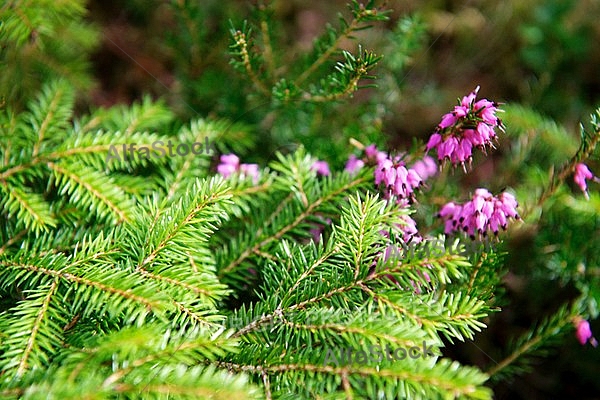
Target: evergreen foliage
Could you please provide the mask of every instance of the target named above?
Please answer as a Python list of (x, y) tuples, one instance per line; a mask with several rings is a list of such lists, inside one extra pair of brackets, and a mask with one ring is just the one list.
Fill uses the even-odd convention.
[[(379, 259), (388, 239), (379, 234), (407, 212), (369, 194), (369, 174), (341, 174), (317, 180), (311, 166), (314, 159), (301, 150), (274, 161), (255, 187), (244, 180), (228, 182), (207, 176), (207, 159), (195, 156), (186, 161), (197, 166), (182, 169), (180, 157), (162, 159), (137, 157), (103, 165), (113, 143), (128, 141), (149, 145), (165, 136), (138, 130), (167, 123), (171, 117), (161, 105), (145, 102), (128, 110), (103, 110), (71, 125), (73, 89), (61, 81), (46, 86), (24, 113), (3, 112), (4, 126), (12, 130), (3, 136), (3, 237), (1, 277), (3, 296), (1, 365), (4, 393), (34, 398), (48, 394), (73, 398), (140, 393), (156, 396), (167, 388), (175, 398), (210, 392), (221, 379), (233, 393), (251, 396), (257, 388), (245, 382), (251, 377), (274, 395), (294, 393), (307, 398), (324, 391), (377, 397), (377, 393), (398, 394), (427, 398), (449, 392), (486, 398), (485, 375), (447, 360), (406, 361), (383, 366), (329, 367), (323, 364), (323, 348), (348, 345), (365, 349), (372, 344), (409, 346), (429, 342), (439, 358), (440, 336), (465, 340), (485, 326), (480, 322), (489, 310), (481, 300), (461, 294), (459, 285), (451, 291), (434, 289), (419, 273), (426, 269), (434, 281), (449, 283), (467, 274), (471, 265), (463, 255), (440, 253), (425, 260), (417, 250), (412, 260)], [(334, 219), (327, 242), (299, 244), (315, 217)], [(228, 310), (223, 304), (230, 294), (243, 300), (250, 269), (256, 273), (257, 300)], [(209, 122), (182, 128), (177, 138), (192, 140), (211, 134)], [(163, 176), (164, 182), (155, 182), (152, 194), (131, 189), (154, 182), (139, 175), (141, 167), (155, 167), (155, 177)], [(415, 281), (429, 289), (421, 295), (398, 291), (397, 284), (408, 288)], [(103, 366), (111, 358), (111, 368)]]
[(30, 0), (7, 0), (0, 8), (0, 64), (3, 72), (0, 76), (0, 86), (1, 100), (6, 101), (10, 99), (10, 104), (19, 109), (41, 88), (42, 84), (61, 76), (78, 89), (88, 89), (92, 84), (88, 70), (89, 62), (87, 57), (98, 41), (96, 29), (83, 20), (86, 13), (86, 0), (66, 1), (62, 2)]

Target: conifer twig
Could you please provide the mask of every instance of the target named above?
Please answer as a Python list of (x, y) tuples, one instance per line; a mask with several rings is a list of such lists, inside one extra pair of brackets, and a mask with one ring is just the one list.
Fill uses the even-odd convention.
[(271, 95), (270, 91), (265, 85), (258, 77), (252, 67), (248, 50), (248, 44), (246, 34), (238, 30), (234, 35), (234, 39), (236, 43), (240, 49), (240, 54), (242, 58), (242, 62), (246, 71), (246, 72), (255, 86), (261, 93), (267, 97)]
[(359, 22), (358, 18), (354, 18), (345, 30), (341, 33), (327, 50), (321, 54), (319, 58), (312, 63), (308, 68), (304, 70), (302, 74), (296, 79), (295, 84), (299, 87), (303, 84), (305, 80), (309, 78), (315, 71), (317, 69), (338, 49), (340, 43), (344, 40), (359, 26)]

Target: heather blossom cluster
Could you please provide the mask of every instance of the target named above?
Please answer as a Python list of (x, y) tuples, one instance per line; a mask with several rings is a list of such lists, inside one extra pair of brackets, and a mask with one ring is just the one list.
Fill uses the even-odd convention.
[(407, 168), (404, 162), (395, 157), (394, 159), (387, 158), (379, 163), (375, 170), (375, 185), (383, 185), (385, 197), (389, 198), (396, 195), (397, 200), (401, 201), (405, 199), (414, 200), (414, 192), (422, 185), (423, 180), (419, 174), (412, 168)]
[[(414, 194), (415, 190), (422, 186), (426, 180), (436, 174), (437, 168), (435, 161), (431, 157), (426, 156), (422, 159), (415, 162), (412, 166), (407, 168), (405, 164), (397, 157), (390, 159), (387, 156), (384, 158), (380, 156), (375, 171), (375, 184), (379, 186), (383, 186), (385, 198), (389, 199), (394, 195), (399, 206), (407, 208), (414, 199)], [(421, 240), (416, 227), (416, 222), (408, 215), (404, 215), (399, 226), (403, 233), (403, 240), (407, 243), (410, 241), (416, 242)]]
[(445, 233), (449, 234), (454, 232), (461, 231), (465, 231), (472, 240), (478, 237), (485, 237), (488, 231), (492, 231), (497, 236), (500, 227), (505, 230), (510, 218), (516, 219), (520, 218), (516, 210), (518, 205), (514, 196), (507, 192), (500, 193), (498, 196), (493, 196), (487, 189), (479, 188), (475, 192), (471, 200), (462, 205), (451, 202), (444, 205), (440, 210), (439, 215), (445, 222)]
[(375, 185), (383, 187), (384, 196), (388, 199), (395, 195), (397, 202), (405, 205), (414, 201), (414, 192), (423, 185), (425, 181), (437, 172), (437, 168), (434, 161), (431, 157), (426, 156), (421, 160), (416, 161), (411, 167), (407, 166), (400, 156), (396, 156), (391, 158), (384, 153), (372, 149), (370, 158), (366, 148), (367, 157), (376, 161), (376, 166), (374, 174), (375, 181)]
[(465, 162), (471, 163), (473, 148), (481, 148), (485, 153), (485, 146), (493, 146), (492, 142), (496, 137), (496, 128), (503, 130), (503, 126), (500, 119), (496, 116), (498, 104), (485, 99), (475, 101), (479, 86), (468, 95), (463, 97), (453, 111), (444, 115), (429, 140), (426, 146), (427, 151), (435, 149), (439, 161), (449, 160), (454, 166), (461, 164), (465, 170)]
[(240, 163), (239, 157), (234, 154), (220, 155), (220, 163), (217, 167), (217, 172), (225, 178), (229, 178), (232, 174), (237, 173), (244, 177), (251, 177), (254, 183), (257, 183), (259, 178), (259, 168), (258, 164), (246, 164)]
[[(496, 116), (498, 104), (486, 99), (475, 100), (480, 86), (462, 99), (452, 112), (445, 114), (427, 144), (427, 151), (436, 148), (438, 161), (450, 160), (453, 165), (471, 163), (473, 147), (478, 147), (485, 151), (485, 146), (492, 146), (492, 141), (496, 136), (495, 128), (504, 129), (500, 119)], [(374, 184), (382, 190), (386, 199), (394, 199), (400, 207), (408, 207), (415, 199), (415, 191), (421, 187), (426, 180), (437, 173), (438, 168), (435, 160), (427, 155), (408, 166), (403, 159), (403, 155), (391, 156), (371, 145), (362, 148), (365, 155), (361, 158), (351, 154), (344, 169), (352, 175), (367, 165), (375, 166), (374, 175)], [(450, 202), (443, 207), (438, 215), (445, 220), (445, 234), (464, 231), (472, 238), (486, 236), (490, 230), (497, 236), (499, 228), (506, 229), (509, 219), (519, 219), (515, 197), (505, 191), (496, 197), (485, 189), (477, 189), (471, 201), (463, 205)], [(254, 164), (240, 164), (238, 156), (232, 154), (221, 156), (221, 162), (218, 166), (218, 172), (226, 178), (236, 172), (253, 178), (256, 183), (258, 176), (258, 166)], [(399, 223), (404, 242), (420, 240), (415, 221), (406, 214)], [(592, 178), (591, 174), (585, 165), (581, 164), (576, 167), (575, 181), (585, 191), (585, 180)], [(329, 176), (331, 172), (326, 161), (316, 160), (310, 168), (321, 176)]]
[(376, 146), (372, 144), (364, 148), (365, 158), (363, 159), (359, 158), (355, 155), (351, 154), (345, 166), (345, 170), (351, 174), (355, 173), (366, 165), (377, 165), (382, 161), (388, 158), (387, 153), (382, 151), (377, 150)]
[[(351, 174), (355, 173), (366, 165), (371, 165), (375, 166), (374, 176), (376, 185), (383, 187), (385, 199), (390, 199), (394, 195), (398, 206), (406, 208), (414, 198), (414, 190), (421, 186), (424, 181), (437, 173), (437, 166), (435, 160), (428, 156), (416, 161), (411, 167), (407, 168), (405, 163), (397, 156), (391, 159), (387, 153), (379, 150), (372, 144), (363, 148), (365, 157), (360, 158), (353, 154), (349, 158), (344, 169)], [(402, 240), (406, 243), (411, 242), (418, 242), (422, 240), (418, 232), (415, 221), (408, 215), (403, 215), (397, 226), (401, 232)]]

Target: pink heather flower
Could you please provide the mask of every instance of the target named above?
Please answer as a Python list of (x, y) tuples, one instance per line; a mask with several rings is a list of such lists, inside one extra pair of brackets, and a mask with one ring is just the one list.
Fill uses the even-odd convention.
[(403, 162), (396, 158), (394, 161), (387, 158), (378, 163), (374, 173), (376, 186), (382, 185), (386, 199), (392, 196), (396, 196), (399, 202), (405, 199), (414, 200), (414, 191), (423, 184), (423, 178), (412, 168), (406, 168)]
[(240, 162), (239, 157), (234, 154), (228, 154), (226, 155), (221, 155), (220, 159), (222, 163), (237, 166), (241, 163)]
[[(422, 238), (419, 233), (417, 228), (416, 223), (413, 218), (409, 215), (401, 215), (398, 222), (394, 224), (400, 230), (400, 239), (405, 243), (418, 243), (422, 242)], [(408, 209), (410, 205), (408, 200), (404, 199), (401, 199), (397, 201), (399, 207), (403, 208)], [(389, 236), (386, 231), (384, 233), (385, 237)]]
[(578, 163), (575, 168), (574, 181), (584, 193), (586, 198), (590, 198), (587, 192), (587, 185), (586, 180), (591, 179), (595, 176), (592, 173), (586, 165), (582, 163)]
[(448, 160), (455, 166), (461, 164), (465, 170), (465, 163), (472, 160), (473, 147), (481, 148), (485, 153), (485, 146), (493, 147), (492, 142), (496, 137), (496, 127), (503, 131), (503, 126), (496, 114), (499, 110), (496, 103), (484, 99), (474, 102), (479, 89), (479, 85), (474, 91), (460, 100), (459, 105), (455, 106), (452, 112), (445, 114), (429, 139), (426, 147), (427, 151), (435, 149), (439, 161)]
[(427, 150), (428, 151), (433, 148), (436, 148), (442, 141), (442, 137), (439, 133), (436, 133), (432, 134), (426, 146)]
[(432, 157), (428, 156), (424, 156), (423, 159), (416, 161), (411, 167), (422, 179), (424, 181), (433, 176), (437, 173), (437, 165), (435, 161)]
[(246, 177), (252, 177), (254, 183), (257, 183), (259, 178), (259, 169), (258, 164), (240, 164), (239, 159), (235, 154), (229, 154), (225, 155), (221, 155), (220, 159), (221, 163), (217, 167), (217, 172), (225, 178), (229, 177), (233, 174), (239, 172)]
[(481, 188), (476, 190), (471, 200), (463, 205), (457, 204), (450, 202), (444, 205), (439, 211), (438, 216), (444, 220), (445, 224), (444, 233), (449, 234), (459, 231), (464, 231), (472, 239), (485, 237), (490, 230), (497, 236), (500, 227), (505, 230), (509, 219), (520, 219), (516, 209), (518, 205), (514, 196), (508, 192), (504, 192), (495, 197), (486, 189)]
[(258, 164), (241, 164), (240, 167), (240, 173), (246, 177), (252, 177), (253, 181), (256, 185), (259, 179), (259, 168)]
[(375, 145), (373, 144), (372, 144), (368, 146), (364, 149), (367, 160), (370, 164), (378, 164), (389, 157), (387, 155), (386, 153), (382, 151), (378, 151)]
[(217, 167), (217, 172), (225, 178), (227, 178), (231, 175), (236, 172), (236, 167), (230, 164), (219, 164)]
[(580, 318), (575, 321), (576, 332), (576, 336), (581, 345), (585, 345), (589, 341), (592, 346), (596, 347), (598, 343), (597, 343), (596, 339), (592, 336), (592, 332), (588, 321)]
[(444, 129), (449, 127), (453, 125), (457, 122), (458, 118), (457, 117), (454, 113), (446, 113), (442, 118), (442, 120), (439, 125), (440, 129)]
[(418, 243), (422, 242), (422, 238), (420, 235), (416, 226), (416, 222), (408, 215), (403, 215), (400, 219), (401, 223), (397, 224), (401, 232), (402, 236), (402, 240), (406, 243), (412, 242), (413, 243)]
[(365, 165), (364, 161), (358, 158), (353, 154), (351, 154), (348, 161), (347, 162), (345, 167), (345, 171), (350, 172), (348, 173), (353, 174), (355, 173), (359, 170)]
[(325, 176), (329, 176), (330, 172), (328, 164), (326, 161), (315, 161), (311, 167), (311, 171), (312, 170), (316, 171), (318, 175)]
[(217, 166), (217, 170), (219, 174), (221, 174), (224, 178), (228, 178), (228, 177), (239, 169), (239, 158), (234, 154), (230, 154), (226, 155), (221, 155), (220, 159), (221, 163)]

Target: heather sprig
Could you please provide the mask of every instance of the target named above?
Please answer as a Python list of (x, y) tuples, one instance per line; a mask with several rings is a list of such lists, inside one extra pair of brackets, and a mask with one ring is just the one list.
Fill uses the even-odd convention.
[(505, 127), (495, 113), (500, 111), (497, 103), (484, 99), (476, 101), (476, 96), (480, 88), (478, 87), (468, 95), (463, 97), (450, 113), (445, 114), (429, 139), (426, 147), (427, 151), (435, 149), (439, 161), (449, 161), (454, 166), (461, 164), (466, 173), (465, 163), (471, 165), (473, 148), (480, 148), (485, 154), (486, 146), (494, 147), (493, 142), (497, 135), (496, 129), (503, 131)]
[(238, 156), (234, 154), (226, 154), (220, 156), (220, 163), (217, 167), (217, 172), (225, 178), (229, 178), (232, 174), (239, 173), (242, 178), (248, 177), (252, 178), (253, 182), (256, 184), (259, 178), (259, 168), (258, 164), (250, 164), (240, 163), (240, 160)]
[(441, 209), (438, 215), (445, 221), (445, 233), (450, 234), (456, 232), (464, 232), (472, 239), (486, 237), (490, 231), (497, 237), (500, 228), (506, 230), (508, 223), (510, 219), (520, 219), (516, 209), (518, 204), (514, 196), (507, 192), (502, 192), (497, 196), (493, 196), (487, 189), (479, 188), (475, 192), (470, 201), (463, 204), (457, 204), (453, 202), (446, 203)]

